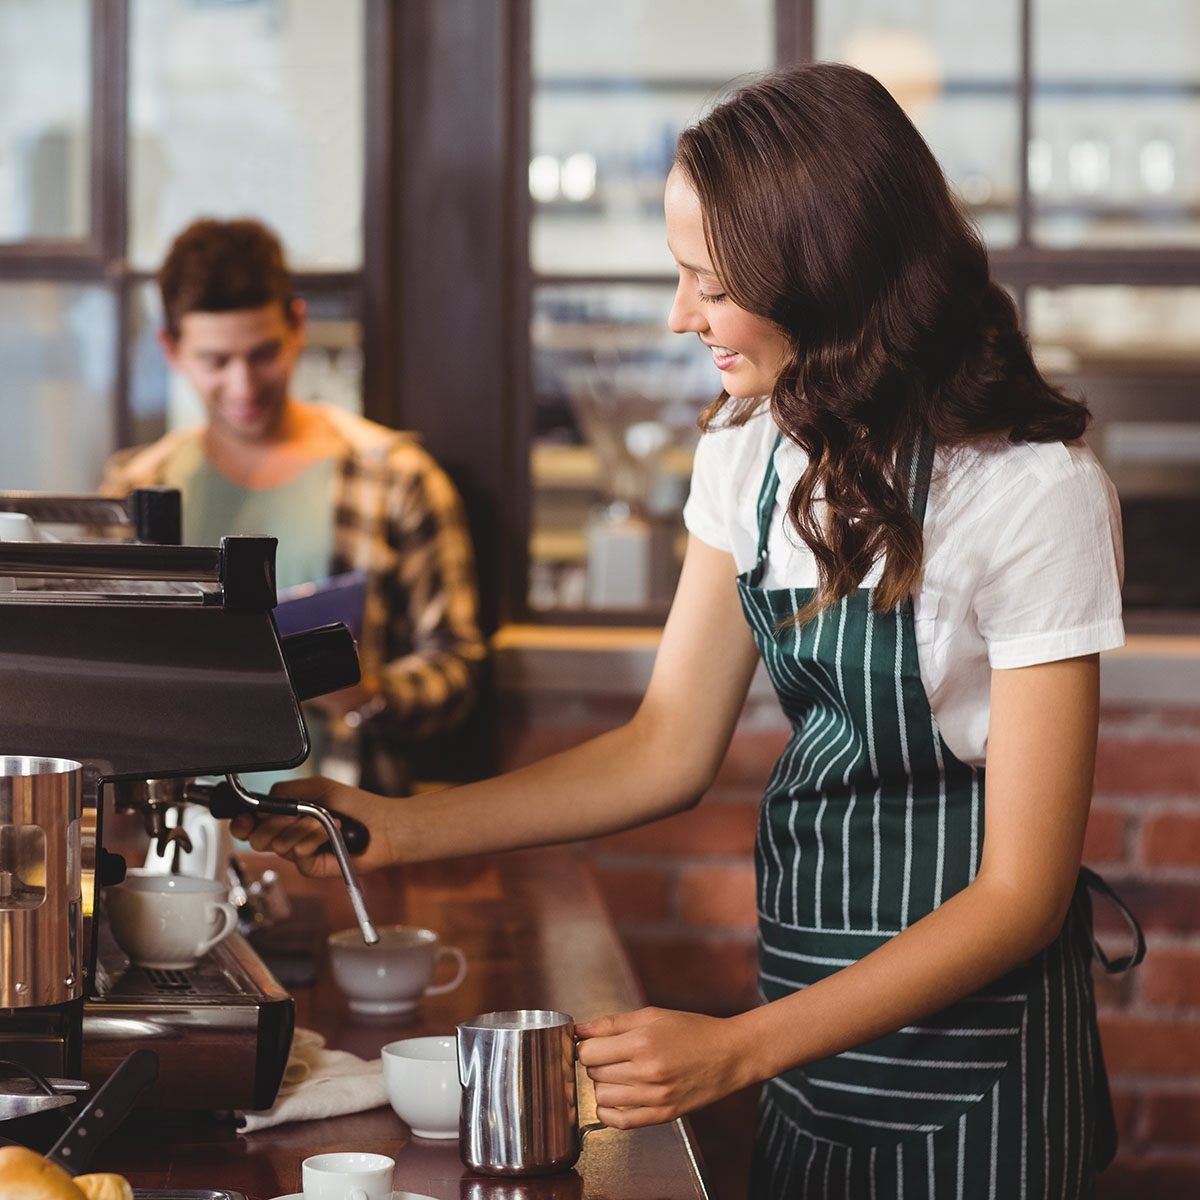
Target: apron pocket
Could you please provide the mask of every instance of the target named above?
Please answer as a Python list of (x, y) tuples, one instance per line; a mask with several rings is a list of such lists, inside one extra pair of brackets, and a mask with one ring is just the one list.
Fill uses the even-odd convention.
[[(1026, 964), (971, 996), (908, 1027), (838, 1055), (786, 1073), (769, 1084), (777, 1102), (811, 1135), (849, 1146), (883, 1145), (917, 1133), (928, 1134), (943, 1128), (988, 1095), (1000, 1075), (1020, 1051), (1033, 968)], [(888, 938), (805, 931), (803, 951), (798, 948), (798, 930), (763, 930), (763, 992), (768, 1001), (810, 984), (867, 953)], [(854, 937), (856, 954), (846, 957)], [(792, 977), (788, 988), (783, 972)]]

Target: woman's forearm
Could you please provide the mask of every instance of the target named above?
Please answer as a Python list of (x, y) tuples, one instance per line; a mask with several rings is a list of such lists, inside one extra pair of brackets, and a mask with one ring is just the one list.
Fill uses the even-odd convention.
[(649, 722), (634, 721), (549, 758), (490, 780), (389, 803), (385, 833), (397, 861), (422, 861), (573, 841), (620, 831), (688, 808), (703, 793), (706, 778), (681, 764), (670, 749), (672, 742)]

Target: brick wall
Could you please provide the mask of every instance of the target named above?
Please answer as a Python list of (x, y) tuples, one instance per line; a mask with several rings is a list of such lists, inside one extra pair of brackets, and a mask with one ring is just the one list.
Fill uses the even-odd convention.
[[(1146, 930), (1150, 950), (1142, 967), (1127, 976), (1097, 979), (1104, 1047), (1113, 1084), (1122, 1144), (1119, 1160), (1102, 1176), (1101, 1199), (1200, 1197), (1200, 709), (1108, 709), (1103, 713), (1094, 805), (1084, 854), (1134, 907)], [(596, 842), (588, 849), (617, 924), (652, 1003), (724, 1014), (755, 1003), (753, 848), (758, 797), (771, 764), (786, 738), (772, 701), (751, 701), (716, 784), (699, 807), (678, 817)], [(557, 698), (510, 706), (504, 736), (506, 765), (528, 762), (610, 728), (628, 716), (632, 706), (619, 701)], [(1098, 905), (1097, 918), (1102, 940), (1117, 948), (1120, 922)]]
[[(1112, 1080), (1122, 1138), (1121, 1158), (1106, 1175), (1102, 1197), (1179, 1197), (1200, 1195), (1200, 709), (1108, 709), (1103, 713), (1092, 818), (1088, 832), (1087, 859), (1114, 884), (1139, 917), (1147, 933), (1148, 951), (1144, 965), (1126, 976), (1098, 981), (1103, 1045)], [(1097, 912), (1101, 928), (1115, 935), (1120, 923)]]

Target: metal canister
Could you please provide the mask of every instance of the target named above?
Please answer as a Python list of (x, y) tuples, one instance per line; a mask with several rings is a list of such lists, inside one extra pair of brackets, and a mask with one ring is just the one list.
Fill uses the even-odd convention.
[(0, 757), (0, 1008), (44, 1007), (66, 1003), (82, 996), (81, 796), (82, 764), (71, 760), (10, 755)]

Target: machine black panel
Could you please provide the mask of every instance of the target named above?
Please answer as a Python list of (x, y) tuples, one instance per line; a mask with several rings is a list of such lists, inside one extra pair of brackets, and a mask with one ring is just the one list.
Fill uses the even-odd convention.
[(270, 612), (234, 612), (196, 605), (114, 604), (86, 605), (10, 602), (0, 603), (0, 751), (11, 754), (60, 756), (83, 761), (101, 778), (140, 779), (292, 767), (308, 756), (308, 739)]

